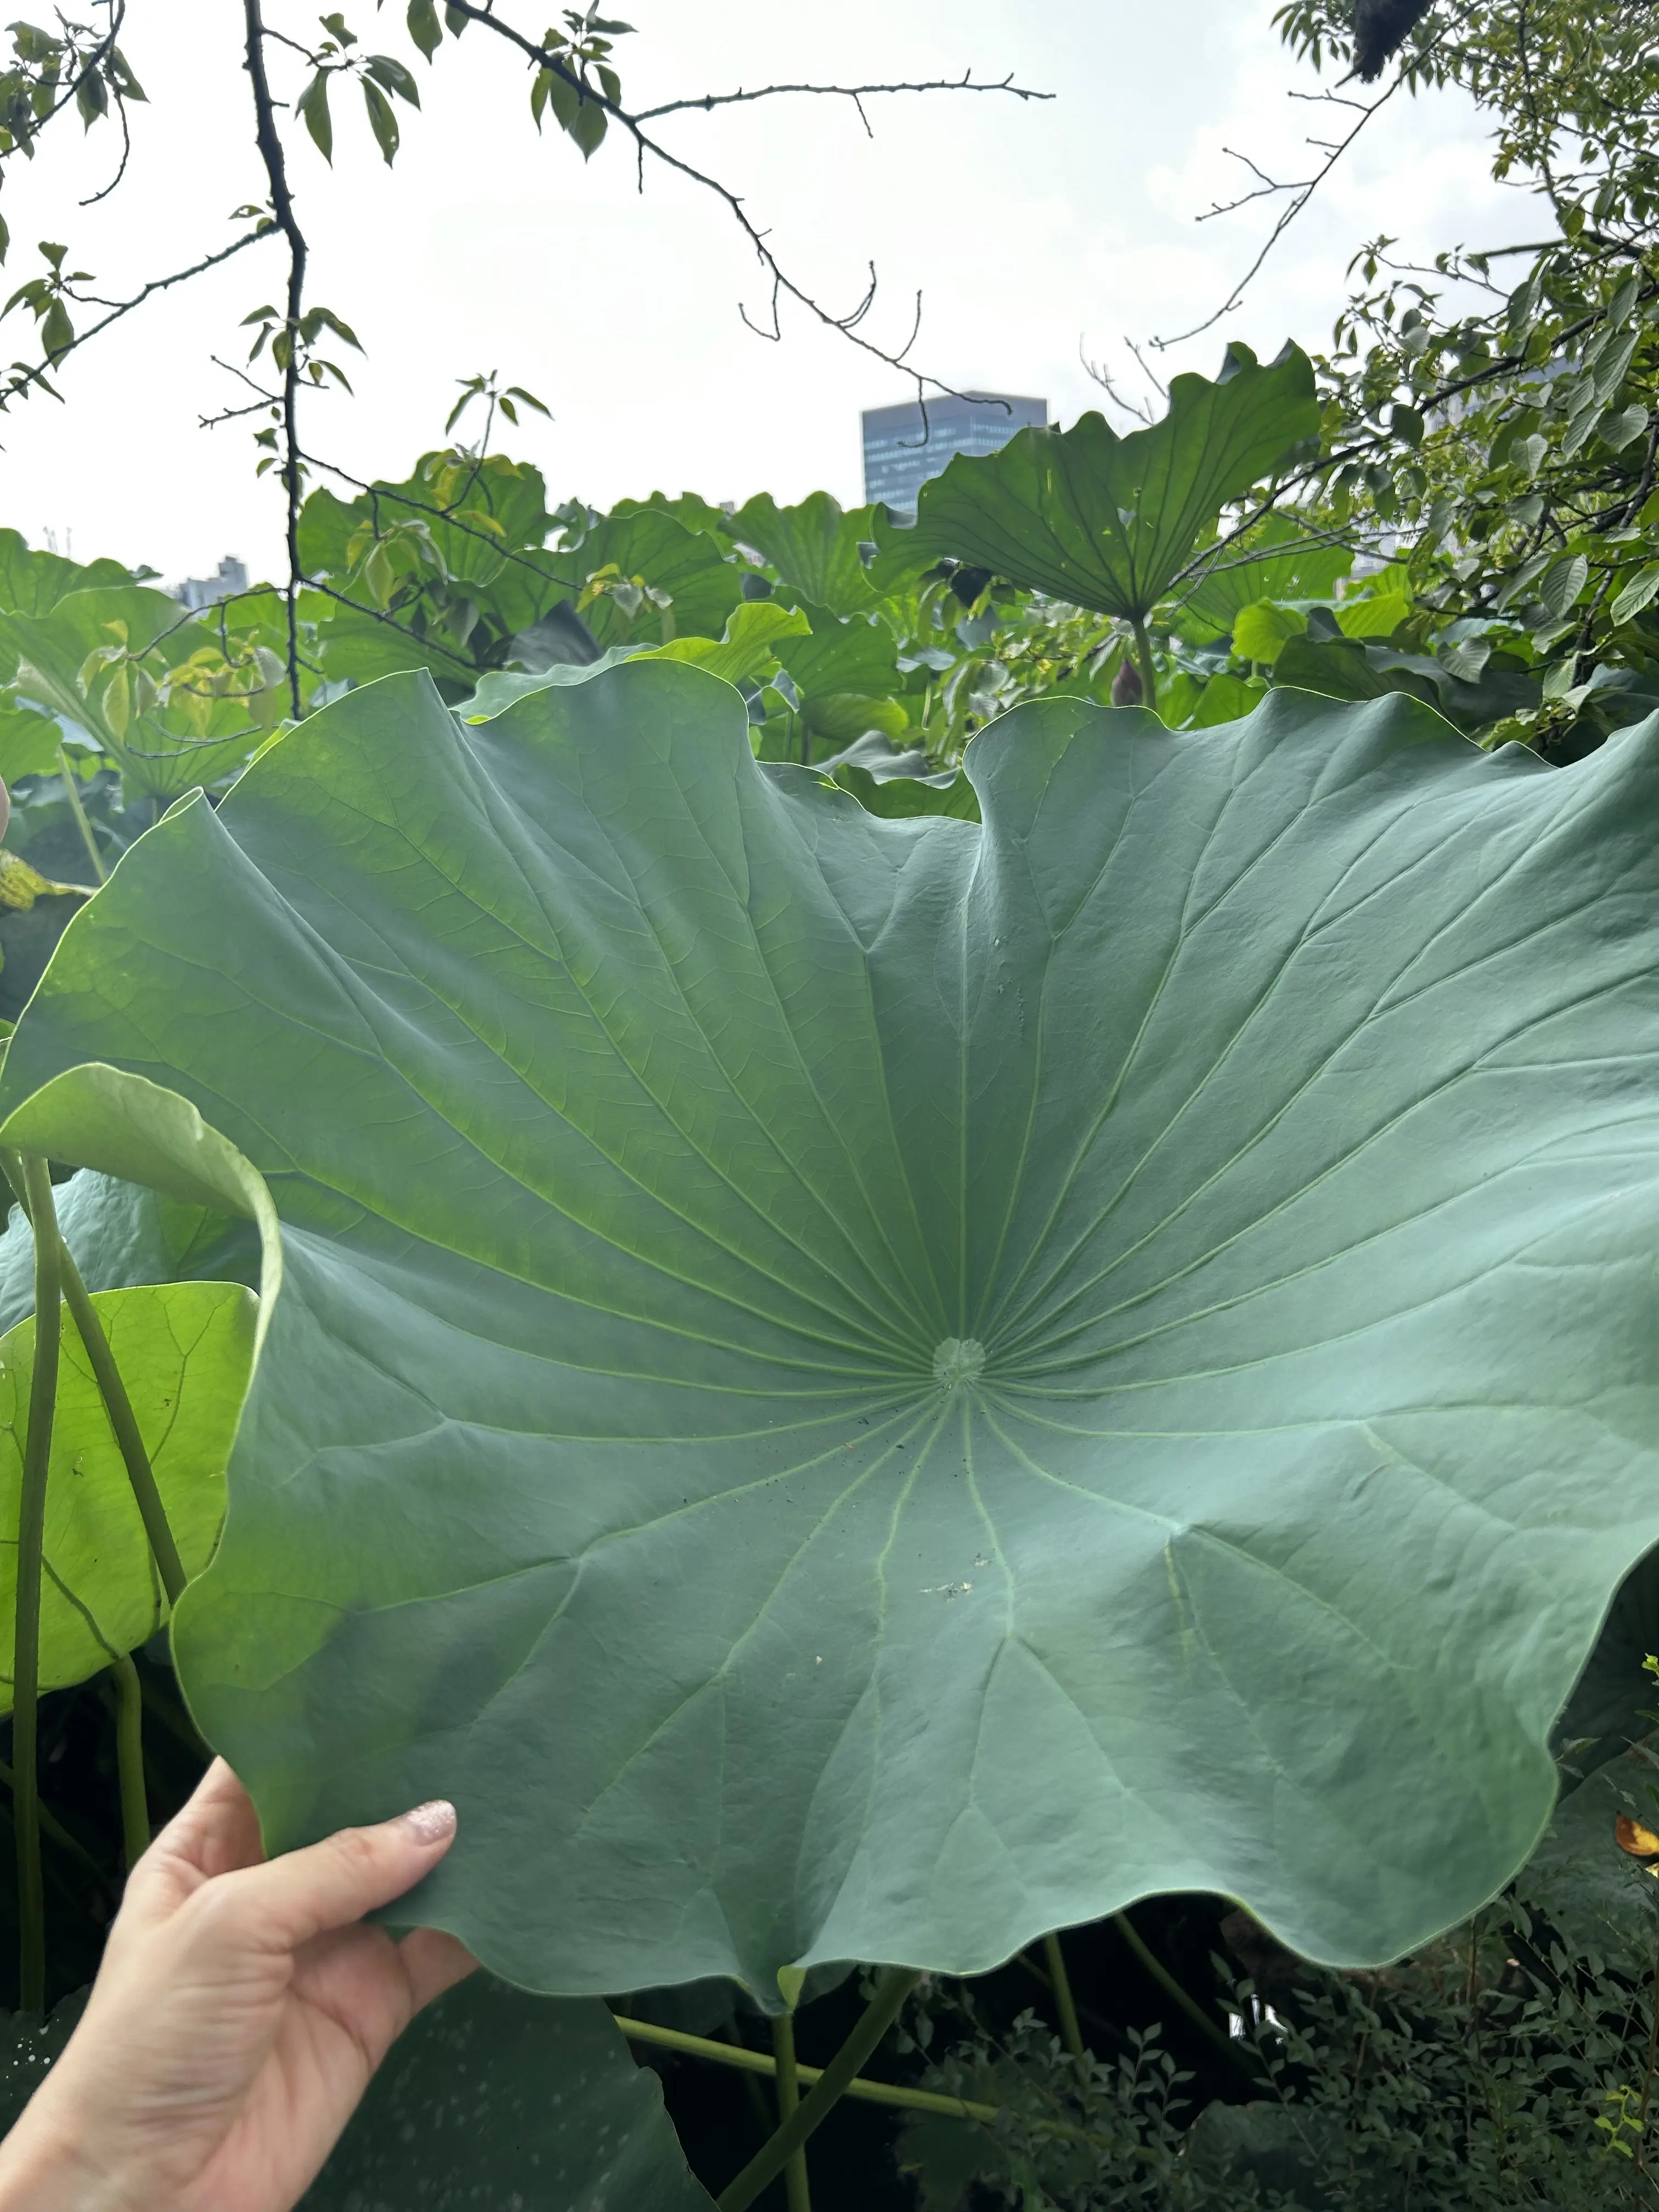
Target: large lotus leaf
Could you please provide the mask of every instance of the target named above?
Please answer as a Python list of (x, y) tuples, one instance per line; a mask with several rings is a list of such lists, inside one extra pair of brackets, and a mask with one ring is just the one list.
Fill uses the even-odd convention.
[(673, 496), (655, 490), (644, 499), (624, 498), (617, 501), (608, 512), (614, 517), (624, 517), (652, 509), (667, 514), (690, 531), (702, 531), (717, 534), (725, 532), (730, 523), (730, 511), (688, 491)]
[(462, 1805), (460, 1838), (416, 1905), (518, 1981), (575, 1993), (731, 1974), (775, 2004), (778, 1968), (856, 1956), (975, 1971), (1033, 1936), (1162, 1889), (1227, 1892), (1314, 1957), (1379, 1960), (1466, 1915), (1528, 1856), (1554, 1798), (1547, 1739), (1625, 1570), (1658, 1538), (1659, 722), (1559, 770), (1516, 749), (1486, 756), (1407, 698), (1350, 708), (1281, 690), (1248, 720), (1187, 738), (1145, 714), (1055, 697), (1018, 708), (968, 750), (984, 822), (876, 820), (817, 777), (755, 762), (738, 695), (699, 670), (632, 660), (461, 727), (418, 678), (349, 694), (264, 752), (224, 801), (176, 806), (71, 923), (0, 1078), (8, 1138), (234, 1211), (240, 1146), (280, 1208), (224, 1540), (175, 1628), (192, 1710), (249, 1781), (277, 1845), (441, 1791)]
[[(179, 1282), (94, 1293), (94, 1301), (126, 1387), (186, 1573), (200, 1572), (213, 1549), (224, 1514), (225, 1473), (252, 1358), (255, 1300), (240, 1285), (222, 1282)], [(138, 1510), (84, 1346), (68, 1317), (64, 1318), (46, 1496), (40, 1657), (43, 1688), (81, 1681), (153, 1637), (169, 1615)], [(0, 1669), (9, 1669), (14, 1634), (18, 1500), (29, 1419), (35, 1326), (31, 1316), (0, 1339)], [(10, 1705), (10, 1673), (0, 1670), (0, 1711)]]
[[(668, 595), (672, 635), (721, 638), (728, 616), (742, 597), (744, 572), (710, 535), (688, 529), (671, 515), (652, 507), (603, 518), (575, 544), (550, 556), (580, 583), (613, 564), (623, 575)], [(605, 594), (581, 610), (587, 625), (602, 648), (629, 641), (653, 644), (660, 641), (661, 613), (656, 603), (647, 600), (632, 613), (613, 597)]]
[(1317, 433), (1319, 419), (1311, 364), (1294, 346), (1264, 368), (1243, 346), (1234, 345), (1214, 383), (1192, 374), (1172, 379), (1168, 413), (1149, 428), (1121, 436), (1097, 413), (1086, 414), (1068, 431), (1037, 427), (1021, 430), (994, 455), (956, 458), (919, 492), (917, 520), (908, 529), (876, 515), (877, 583), (912, 569), (922, 556), (949, 556), (1080, 606), (1126, 619), (1146, 616), (1167, 591), (1224, 507), (1275, 470), (1295, 447)]
[(84, 565), (50, 551), (32, 550), (16, 530), (0, 529), (0, 610), (33, 615), (45, 614), (70, 591), (133, 582), (131, 572), (112, 559), (100, 559)]
[(807, 601), (835, 615), (848, 616), (872, 607), (879, 596), (869, 580), (860, 546), (872, 540), (874, 508), (867, 507), (847, 513), (829, 493), (819, 491), (793, 507), (780, 507), (769, 494), (758, 495), (724, 521), (725, 531), (739, 544), (758, 553), (783, 582)]
[(1182, 592), (1176, 624), (1188, 635), (1206, 638), (1231, 631), (1239, 613), (1259, 600), (1328, 599), (1352, 568), (1352, 550), (1344, 546), (1322, 544), (1310, 535), (1310, 527), (1286, 516), (1270, 515), (1243, 538), (1217, 548), (1198, 581)]
[(859, 615), (840, 618), (821, 607), (808, 608), (811, 633), (781, 641), (777, 655), (801, 695), (848, 694), (882, 697), (901, 688), (896, 635), (883, 622)]
[(713, 2212), (712, 2200), (689, 2172), (653, 2073), (635, 2063), (608, 2009), (596, 2000), (562, 2002), (529, 1996), (474, 1975), (418, 2015), (383, 2063), (331, 2159), (301, 2203), (303, 2212)]

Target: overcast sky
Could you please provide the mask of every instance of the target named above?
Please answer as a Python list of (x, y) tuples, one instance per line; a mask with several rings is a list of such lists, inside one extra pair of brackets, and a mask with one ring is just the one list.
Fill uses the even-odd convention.
[[(924, 294), (916, 365), (949, 382), (1042, 396), (1063, 422), (1099, 401), (1079, 349), (1135, 374), (1121, 341), (1178, 331), (1221, 304), (1266, 233), (1262, 208), (1200, 224), (1194, 219), (1241, 184), (1233, 148), (1281, 177), (1298, 175), (1342, 115), (1289, 97), (1320, 88), (1279, 47), (1267, 0), (959, 0), (947, 11), (931, 0), (621, 0), (638, 33), (619, 43), (625, 94), (634, 103), (776, 82), (1012, 76), (1051, 100), (957, 92), (868, 102), (872, 139), (848, 102), (791, 98), (661, 126), (676, 149), (740, 191), (791, 271), (838, 309), (857, 300), (873, 258), (882, 286), (866, 329), (896, 343)], [(536, 391), (554, 411), (512, 445), (545, 470), (553, 501), (693, 489), (714, 500), (827, 488), (849, 504), (861, 499), (859, 410), (910, 396), (902, 377), (787, 308), (777, 345), (744, 329), (738, 302), (763, 319), (768, 291), (729, 216), (713, 198), (647, 165), (643, 198), (623, 145), (609, 142), (586, 168), (568, 140), (531, 125), (525, 76), (500, 41), (475, 28), (427, 69), (403, 39), (401, 0), (375, 11), (356, 0), (346, 17), (366, 41), (410, 60), (423, 94), (394, 170), (382, 167), (356, 102), (339, 101), (332, 171), (297, 131), (289, 157), (298, 205), (313, 245), (310, 294), (353, 324), (367, 352), (349, 361), (357, 395), (311, 406), (307, 442), (359, 474), (399, 474), (441, 435), (457, 379), (492, 367)], [(280, 556), (279, 494), (254, 478), (246, 425), (203, 431), (198, 418), (238, 397), (210, 356), (243, 358), (242, 315), (282, 294), (283, 252), (273, 241), (143, 309), (64, 368), (63, 407), (38, 398), (0, 423), (0, 520), (74, 550), (202, 574), (228, 551), (269, 572)], [(138, 0), (125, 46), (147, 89), (127, 179), (95, 209), (74, 204), (108, 181), (114, 134), (62, 127), (35, 163), (7, 165), (12, 285), (36, 269), (35, 239), (60, 239), (112, 297), (181, 266), (232, 236), (231, 210), (264, 196), (229, 0)], [(1225, 324), (1160, 362), (1213, 373), (1228, 335), (1271, 356), (1286, 337), (1325, 342), (1355, 246), (1380, 229), (1400, 236), (1401, 252), (1524, 238), (1536, 221), (1525, 200), (1490, 183), (1482, 127), (1461, 100), (1440, 94), (1385, 110)], [(297, 34), (317, 19), (309, 9), (269, 0), (267, 17)], [(26, 321), (13, 314), (4, 357), (31, 353)]]

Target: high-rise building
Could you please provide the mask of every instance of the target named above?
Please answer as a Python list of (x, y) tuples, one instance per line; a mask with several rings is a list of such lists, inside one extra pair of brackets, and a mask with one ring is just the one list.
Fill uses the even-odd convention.
[(245, 564), (232, 556), (222, 557), (216, 577), (205, 579), (185, 579), (172, 588), (171, 595), (191, 611), (202, 611), (246, 592), (249, 581)]
[(973, 391), (960, 397), (938, 397), (928, 400), (865, 410), (862, 416), (865, 500), (914, 513), (921, 484), (939, 474), (956, 454), (984, 455), (998, 451), (1019, 428), (1048, 424), (1045, 399)]

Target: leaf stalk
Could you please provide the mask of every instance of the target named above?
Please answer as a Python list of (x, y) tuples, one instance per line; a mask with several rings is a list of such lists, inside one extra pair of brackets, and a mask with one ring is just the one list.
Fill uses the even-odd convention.
[(24, 2013), (44, 2013), (46, 1988), (45, 1922), (38, 1771), (39, 1658), (44, 1527), (59, 1359), (61, 1242), (56, 1231), (47, 1162), (31, 1153), (21, 1163), (34, 1234), (35, 1340), (27, 1434), (23, 1457), (17, 1536), (14, 1659), (14, 1798), (19, 1923), (19, 2008)]
[(889, 1966), (882, 1970), (874, 1995), (860, 2019), (807, 2096), (717, 2200), (718, 2212), (745, 2212), (844, 2095), (896, 2017), (920, 1978), (920, 1970)]

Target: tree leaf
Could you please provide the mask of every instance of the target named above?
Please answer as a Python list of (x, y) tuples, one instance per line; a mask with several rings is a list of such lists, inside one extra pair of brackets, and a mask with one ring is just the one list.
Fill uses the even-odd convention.
[(331, 118), (329, 104), (328, 71), (319, 70), (296, 100), (295, 106), (314, 143), (331, 166), (333, 143)]
[(442, 31), (433, 0), (409, 0), (406, 20), (408, 31), (411, 40), (428, 64), (442, 41)]
[(603, 141), (608, 126), (608, 115), (593, 97), (575, 94), (573, 98), (568, 115), (562, 118), (567, 132), (582, 152), (585, 161), (589, 159)]
[[(168, 1611), (133, 1494), (84, 1347), (65, 1316), (47, 1494), (41, 1610), (40, 1680), (43, 1689), (80, 1681), (148, 1640), (167, 1620)], [(252, 1364), (255, 1299), (238, 1284), (182, 1282), (95, 1293), (94, 1299), (127, 1388), (184, 1565), (192, 1575), (206, 1565), (224, 1515), (225, 1469)], [(22, 1454), (28, 1431), (35, 1322), (31, 1315), (0, 1337), (0, 1655), (9, 1655), (15, 1633), (15, 1537)], [(9, 1705), (9, 1674), (0, 1674), (0, 1710)]]
[(417, 108), (421, 105), (417, 82), (405, 66), (393, 57), (375, 53), (367, 58), (365, 66), (368, 75), (386, 88)]
[(273, 1848), (441, 1792), (462, 1808), (455, 1850), (405, 1907), (524, 1981), (577, 1992), (732, 1975), (768, 2002), (780, 1969), (856, 1956), (977, 1972), (1035, 1935), (1164, 1888), (1233, 1894), (1308, 1956), (1390, 1959), (1490, 1897), (1529, 1853), (1556, 1789), (1547, 1740), (1623, 1574), (1659, 1537), (1659, 1334), (1650, 1259), (1659, 1224), (1659, 720), (1560, 769), (1514, 748), (1484, 755), (1409, 698), (1348, 708), (1287, 690), (1199, 738), (1063, 696), (1021, 706), (968, 748), (983, 821), (878, 821), (813, 775), (755, 762), (741, 702), (697, 669), (631, 659), (461, 726), (418, 677), (349, 693), (263, 752), (223, 802), (175, 805), (73, 922), (11, 1040), (0, 1083), (8, 1140), (191, 1196), (206, 1185), (175, 1091), (214, 1117), (225, 1189), (240, 1146), (282, 1213), (224, 1540), (174, 1628), (191, 1711), (254, 1789)]
[(605, 2006), (595, 2000), (560, 2001), (532, 1997), (479, 1974), (458, 1985), (421, 2014), (394, 2045), (322, 2172), (301, 2201), (300, 2212), (501, 2212), (533, 2205), (538, 2212), (593, 2212), (606, 2205), (633, 2212), (714, 2212), (710, 2198), (689, 2172), (653, 2072), (635, 2063)]
[(917, 522), (907, 530), (876, 514), (874, 535), (880, 550), (871, 580), (884, 586), (931, 559), (949, 556), (1071, 603), (1127, 619), (1147, 614), (1171, 585), (1224, 506), (1275, 471), (1295, 447), (1317, 434), (1319, 416), (1311, 366), (1300, 349), (1290, 348), (1266, 368), (1243, 346), (1233, 346), (1217, 382), (1187, 374), (1172, 380), (1167, 416), (1149, 428), (1121, 437), (1098, 414), (1085, 414), (1071, 430), (1024, 428), (993, 456), (957, 459), (919, 491)]
[(378, 85), (366, 76), (361, 82), (370, 127), (387, 167), (393, 164), (399, 143), (399, 127), (390, 100)]
[(1612, 603), (1611, 619), (1615, 627), (1632, 621), (1649, 606), (1659, 592), (1659, 563), (1650, 563), (1642, 568), (1624, 586)]

